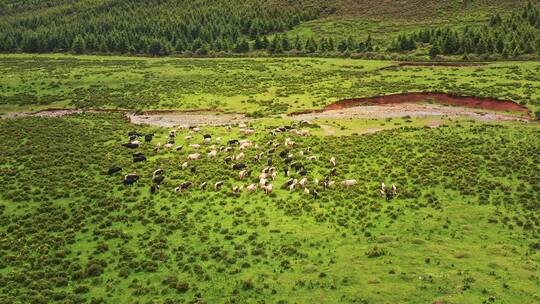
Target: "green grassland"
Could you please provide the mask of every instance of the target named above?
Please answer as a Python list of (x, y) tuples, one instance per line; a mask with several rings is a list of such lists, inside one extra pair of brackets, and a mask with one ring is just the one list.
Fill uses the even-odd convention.
[(500, 62), (477, 66), (457, 67), (408, 66), (388, 68), (398, 63), (389, 61), (357, 60), (353, 59), (291, 58), (231, 58), (207, 59), (48, 55), (0, 55), (0, 111), (33, 110), (49, 107), (149, 109), (215, 109), (244, 113), (275, 114), (322, 107), (335, 101), (346, 98), (374, 96), (404, 92), (448, 92), (465, 95), (509, 99), (529, 107), (533, 112), (540, 109), (540, 64), (536, 62)]
[[(472, 62), (476, 60), (535, 58), (536, 54), (519, 52), (537, 37), (538, 24), (530, 24), (526, 14), (521, 23), (505, 23), (482, 38), (505, 37), (504, 46), (513, 45), (511, 57), (496, 53), (430, 53), (443, 39), (421, 43), (402, 52), (390, 47), (397, 37), (431, 27), (483, 27), (496, 12), (507, 18), (528, 2), (497, 0), (335, 0), (261, 0), (231, 1), (141, 0), (124, 1), (50, 0), (36, 1), (0, 0), (0, 85), (0, 303), (116, 303), (165, 304), (188, 303), (412, 303), (467, 304), (540, 303), (540, 129), (537, 121), (479, 121), (464, 117), (406, 115), (388, 119), (328, 116), (301, 123), (283, 114), (324, 107), (339, 100), (410, 92), (437, 92), (511, 100), (527, 107), (533, 116), (540, 117), (540, 61)], [(203, 110), (207, 113), (241, 113), (261, 119), (249, 120), (254, 134), (244, 134), (236, 124), (233, 128), (202, 126), (200, 133), (180, 128), (172, 148), (164, 148), (170, 129), (131, 124), (122, 113), (84, 113), (55, 117), (16, 117), (17, 112), (31, 112), (49, 108), (152, 110)], [(207, 157), (211, 144), (224, 148), (230, 139), (249, 139), (256, 145), (246, 149), (243, 161), (253, 173), (243, 181), (223, 158), (241, 153), (237, 145), (232, 152), (219, 151), (216, 158)], [(300, 188), (289, 192), (281, 152), (305, 166), (309, 195)], [(269, 155), (278, 173), (272, 193), (242, 191), (235, 193), (231, 188), (259, 182), (260, 171), (267, 166)], [(306, 39), (332, 38), (335, 46), (350, 36), (356, 41), (346, 48), (309, 50)], [(471, 61), (462, 66), (405, 65), (396, 60), (364, 60), (368, 59)], [(136, 149), (123, 147), (132, 131), (156, 136)], [(389, 202), (379, 194), (380, 183), (396, 184), (400, 193)], [(292, 132), (271, 134), (276, 127), (294, 124), (309, 131), (310, 136), (299, 136)], [(286, 35), (290, 44), (299, 36), (303, 47), (276, 49), (268, 48)], [(152, 193), (153, 171), (165, 169), (160, 191)], [(129, 186), (122, 183), (125, 174), (137, 173), (141, 180)], [(370, 34), (376, 48), (358, 49)], [(189, 154), (197, 152), (202, 156), (181, 169)], [(262, 36), (272, 41), (264, 49), (254, 45)], [(148, 160), (134, 163), (133, 152), (143, 152)], [(344, 187), (342, 180), (357, 179), (358, 186)], [(194, 184), (178, 193), (174, 188), (188, 181)], [(326, 176), (336, 183), (327, 189), (321, 185)], [(282, 145), (287, 137), (297, 143), (290, 149)], [(120, 173), (106, 174), (113, 165), (123, 167)], [(212, 143), (203, 144), (203, 133), (212, 135)], [(291, 178), (301, 179), (303, 175), (291, 168)], [(219, 191), (212, 187), (218, 180), (225, 183)], [(252, 159), (264, 151), (261, 161)], [(337, 158), (335, 169), (329, 158)], [(73, 55), (68, 52), (100, 55)]]
[[(346, 135), (338, 137), (279, 135), (276, 142), (291, 136), (298, 144), (291, 151), (309, 172), (308, 188), (315, 189), (312, 179), (324, 177), (331, 168), (328, 158), (337, 157), (337, 181), (355, 177), (360, 183), (355, 189), (345, 189), (338, 185), (324, 192), (320, 187), (318, 198), (278, 188), (285, 180), (281, 170), (270, 197), (261, 192), (233, 194), (230, 187), (252, 182), (266, 162), (256, 163), (249, 159), (259, 151), (247, 150), (246, 162), (254, 171), (253, 177), (243, 182), (236, 179), (237, 173), (222, 161), (224, 153), (214, 160), (206, 160), (207, 146), (202, 149), (203, 159), (196, 161), (197, 171), (181, 170), (180, 165), (192, 150), (186, 146), (181, 152), (153, 151), (153, 144), (144, 144), (139, 150), (149, 157), (147, 162), (132, 164), (131, 151), (119, 145), (126, 140), (128, 130), (157, 134), (153, 142), (164, 142), (168, 130), (129, 124), (121, 114), (82, 114), (58, 118), (24, 118), (0, 120), (0, 303), (345, 303), (431, 303), (439, 299), (447, 303), (536, 303), (540, 300), (539, 255), (540, 134), (536, 125), (518, 123), (490, 124), (461, 120), (436, 129), (408, 127), (366, 135)], [(378, 196), (377, 189), (381, 181), (397, 184), (400, 190), (399, 198), (388, 202)], [(231, 134), (219, 127), (205, 128), (195, 136), (194, 142), (201, 142), (204, 132), (227, 139), (243, 137), (235, 127)], [(269, 120), (254, 126), (258, 133), (247, 137), (263, 147), (271, 137), (266, 130), (273, 123)], [(166, 178), (158, 194), (150, 195), (151, 173), (158, 168), (164, 168)], [(219, 180), (227, 181), (221, 191), (199, 190), (197, 185), (205, 180), (212, 184)], [(142, 180), (131, 186), (121, 185), (122, 174), (139, 173)], [(298, 152), (309, 147), (318, 158), (315, 162), (302, 161)], [(188, 179), (196, 186), (177, 194), (172, 189)], [(123, 166), (123, 173), (111, 176), (103, 174), (113, 164)], [(275, 154), (274, 165), (281, 169), (284, 161)], [(177, 144), (184, 144), (185, 129), (177, 137)]]
[(494, 13), (498, 12), (504, 15), (510, 11), (494, 8), (471, 11), (467, 10), (457, 11), (457, 9), (444, 10), (440, 9), (430, 13), (439, 13), (442, 15), (429, 15), (424, 18), (413, 17), (401, 14), (396, 12), (390, 16), (380, 14), (381, 10), (377, 8), (379, 14), (361, 15), (346, 15), (332, 16), (303, 22), (285, 33), (290, 37), (294, 37), (298, 36), (303, 40), (312, 37), (319, 39), (324, 38), (332, 38), (336, 42), (352, 37), (357, 41), (365, 41), (370, 34), (378, 47), (389, 47), (392, 42), (400, 35), (417, 31), (421, 29), (434, 28), (444, 26), (461, 27), (485, 24)]
[(314, 37), (319, 38), (332, 38), (337, 41), (345, 39), (351, 36), (358, 40), (365, 40), (369, 34), (383, 46), (388, 46), (398, 35), (424, 28), (443, 26), (461, 26), (485, 24), (493, 14), (499, 13), (504, 16), (527, 2), (512, 1), (401, 1), (398, 6), (394, 0), (379, 1), (375, 4), (368, 1), (357, 1), (341, 7), (336, 14), (303, 22), (287, 32), (288, 35), (293, 37), (298, 35), (302, 38)]

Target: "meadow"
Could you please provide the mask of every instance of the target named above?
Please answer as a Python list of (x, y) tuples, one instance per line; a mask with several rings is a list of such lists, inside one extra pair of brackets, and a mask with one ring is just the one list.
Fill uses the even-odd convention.
[(479, 0), (241, 0), (101, 0), (0, 0), (0, 304), (80, 304), (327, 303), (540, 304), (540, 60), (540, 9), (537, 1)]
[(49, 107), (129, 109), (134, 110), (169, 109), (213, 109), (225, 111), (246, 113), (257, 116), (292, 112), (300, 110), (319, 108), (341, 99), (382, 95), (405, 92), (448, 92), (460, 95), (489, 97), (512, 100), (528, 107), (533, 113), (540, 110), (540, 64), (536, 62), (502, 62), (463, 66), (399, 66), (397, 62), (353, 59), (297, 58), (159, 58), (102, 56), (39, 55), (16, 54), (12, 55), (0, 55), (0, 112), (37, 110)]
[(338, 14), (303, 22), (287, 31), (286, 34), (291, 37), (299, 36), (304, 39), (311, 37), (324, 38), (331, 38), (337, 41), (346, 40), (349, 36), (358, 41), (364, 41), (370, 34), (379, 47), (388, 47), (397, 36), (401, 34), (414, 32), (420, 29), (433, 28), (444, 26), (460, 27), (481, 25), (488, 21), (491, 15), (498, 13), (504, 16), (509, 15), (520, 4), (507, 1), (492, 1), (491, 5), (477, 2), (441, 1), (409, 1), (403, 2), (397, 7), (394, 1), (378, 1), (377, 5), (360, 8), (361, 4), (356, 7), (345, 9), (348, 13)]
[[(406, 127), (366, 135), (306, 136), (279, 133), (274, 139), (268, 131), (283, 124), (284, 120), (253, 125), (254, 135), (241, 134), (235, 125), (230, 133), (223, 127), (202, 127), (191, 143), (202, 143), (203, 134), (211, 134), (214, 145), (220, 136), (224, 145), (229, 139), (249, 139), (261, 148), (246, 149), (246, 163), (255, 173), (243, 182), (223, 159), (228, 154), (220, 151), (216, 160), (205, 157), (210, 145), (194, 150), (183, 141), (189, 130), (179, 130), (175, 145), (185, 145), (182, 150), (153, 149), (156, 143), (164, 143), (168, 136), (168, 129), (129, 124), (121, 114), (83, 114), (54, 118), (32, 117), (0, 120), (0, 303), (15, 303), (403, 303), (535, 303), (539, 302), (540, 198), (540, 134), (537, 125), (517, 122), (492, 124), (458, 119), (438, 128)], [(253, 161), (251, 157), (268, 148), (268, 140), (281, 143), (290, 136), (297, 144), (288, 150), (297, 162), (303, 163), (308, 173), (308, 189), (319, 189), (317, 197), (279, 187), (287, 180), (280, 171), (269, 196), (261, 191), (233, 193), (232, 187), (258, 181), (257, 174), (267, 163)], [(121, 146), (130, 132), (155, 133), (153, 140), (134, 150)], [(400, 194), (390, 202), (378, 195), (379, 183), (396, 184)], [(336, 156), (335, 185), (325, 190), (313, 180), (322, 180), (333, 167), (328, 160)], [(165, 178), (158, 193), (151, 194), (152, 171), (163, 168)], [(123, 174), (138, 173), (142, 179), (130, 186), (122, 184)], [(285, 160), (276, 154), (285, 149), (280, 145), (273, 156), (273, 165), (281, 171)], [(201, 152), (202, 158), (180, 168), (189, 153)], [(340, 180), (356, 178), (360, 183), (352, 189), (341, 186)], [(132, 152), (143, 152), (149, 160), (133, 163)], [(177, 193), (172, 189), (189, 180), (194, 186)], [(106, 175), (112, 165), (123, 167), (122, 173)], [(220, 190), (211, 189), (216, 180), (226, 182)], [(314, 133), (319, 132), (317, 124), (303, 127)], [(197, 186), (204, 181), (211, 185), (204, 191)], [(317, 161), (306, 161), (307, 155), (316, 156)]]

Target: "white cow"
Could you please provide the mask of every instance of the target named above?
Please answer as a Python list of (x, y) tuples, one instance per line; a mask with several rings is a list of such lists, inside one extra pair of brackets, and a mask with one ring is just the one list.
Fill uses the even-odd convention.
[(247, 170), (243, 170), (239, 172), (239, 178), (242, 179), (246, 178), (247, 176), (248, 171)]
[(301, 136), (308, 136), (310, 135), (310, 131), (306, 129), (302, 129), (304, 130), (301, 130), (297, 133)]
[(342, 183), (343, 186), (349, 187), (357, 185), (357, 181), (354, 179), (350, 179), (352, 180), (344, 180)]
[(255, 192), (257, 190), (258, 186), (259, 185), (254, 183), (249, 185), (246, 188), (247, 191), (250, 192)]
[(188, 156), (188, 160), (195, 160), (199, 159), (200, 155), (199, 153), (192, 153), (194, 154), (189, 154)]
[(271, 194), (273, 190), (273, 185), (271, 184), (266, 185), (262, 186), (263, 189), (266, 194)]
[(243, 159), (245, 155), (243, 152), (240, 152), (239, 154), (235, 156), (235, 160), (237, 161)]

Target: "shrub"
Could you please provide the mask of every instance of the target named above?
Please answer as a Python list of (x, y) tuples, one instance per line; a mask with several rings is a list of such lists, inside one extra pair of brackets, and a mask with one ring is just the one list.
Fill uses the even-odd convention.
[(88, 286), (84, 285), (80, 285), (76, 287), (75, 286), (74, 293), (79, 294), (88, 293), (90, 290)]
[(365, 252), (365, 255), (369, 258), (374, 258), (386, 255), (387, 252), (385, 248), (377, 246), (372, 247), (372, 248)]

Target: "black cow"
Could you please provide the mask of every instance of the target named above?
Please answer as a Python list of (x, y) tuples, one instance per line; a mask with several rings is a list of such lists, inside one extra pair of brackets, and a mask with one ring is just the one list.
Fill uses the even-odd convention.
[(139, 137), (143, 136), (141, 134), (135, 131), (130, 131), (129, 133), (128, 131), (128, 136), (130, 137), (132, 136)]
[(304, 169), (304, 165), (300, 163), (294, 162), (296, 163), (292, 163), (291, 166), (294, 170), (298, 172), (299, 171), (303, 169)]
[(153, 178), (153, 182), (156, 184), (161, 184), (165, 178), (163, 175), (158, 175)]
[(154, 134), (148, 134), (144, 136), (145, 143), (146, 142), (151, 142), (153, 138)]
[(108, 175), (112, 175), (113, 174), (121, 171), (122, 169), (121, 167), (117, 166), (111, 166), (108, 170)]
[(123, 182), (126, 185), (130, 185), (138, 181), (140, 177), (136, 174), (127, 174), (129, 175), (125, 175)]
[(273, 148), (267, 151), (268, 154), (273, 154), (275, 151), (275, 149)]
[(155, 194), (158, 190), (159, 192), (160, 186), (158, 184), (153, 184), (150, 188), (150, 193), (153, 194)]
[(136, 153), (134, 154), (133, 155), (133, 161), (134, 163), (138, 162), (142, 162), (147, 160), (147, 158), (141, 153)]
[(122, 146), (132, 149), (140, 147), (139, 146), (139, 144), (135, 143), (130, 143), (132, 142), (128, 143), (122, 144)]
[(388, 201), (392, 200), (394, 197), (394, 193), (393, 189), (388, 188), (388, 190), (387, 188), (385, 192), (386, 200)]
[(270, 166), (272, 165), (272, 157), (269, 157), (267, 161), (267, 165)]
[(289, 157), (285, 158), (284, 162), (287, 164), (290, 164), (292, 162), (293, 158), (292, 157)]
[(204, 134), (203, 137), (205, 139), (210, 139), (213, 137), (209, 134)]
[(281, 158), (286, 158), (288, 156), (289, 152), (289, 150), (284, 150), (280, 152), (279, 155)]
[(185, 182), (180, 185), (180, 189), (183, 190), (184, 190), (190, 187), (192, 183), (188, 181), (189, 182)]
[(224, 162), (228, 164), (229, 163), (232, 161), (232, 157), (230, 156), (224, 158)]
[(239, 143), (240, 142), (236, 139), (231, 139), (233, 140), (229, 140), (228, 143), (230, 145), (238, 145)]
[(300, 170), (298, 173), (300, 174), (298, 175), (304, 176), (308, 174), (308, 171), (304, 169)]
[(241, 170), (246, 168), (247, 166), (243, 163), (237, 163), (239, 164), (234, 164), (232, 167), (232, 169), (237, 170)]
[(286, 177), (287, 176), (289, 175), (289, 170), (288, 166), (285, 166), (283, 170)]

